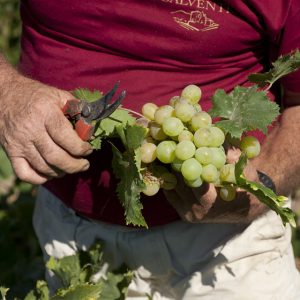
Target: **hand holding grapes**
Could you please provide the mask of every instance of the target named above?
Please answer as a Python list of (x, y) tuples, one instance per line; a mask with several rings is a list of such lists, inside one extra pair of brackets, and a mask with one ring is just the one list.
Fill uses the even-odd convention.
[[(236, 222), (243, 223), (249, 222), (265, 211), (266, 207), (251, 194), (239, 189), (229, 186), (225, 188), (216, 187), (213, 183), (205, 183), (196, 188), (188, 187), (181, 176), (177, 176), (177, 186), (172, 190), (164, 190), (164, 193), (167, 199), (177, 212), (182, 220), (193, 223), (203, 222), (226, 223)], [(250, 162), (245, 169), (244, 174), (246, 178), (252, 181), (258, 181), (256, 169)], [(227, 162), (234, 164), (238, 158), (240, 153), (239, 149), (231, 149), (228, 151)]]
[[(203, 111), (198, 103), (201, 96), (201, 89), (194, 85), (189, 85), (182, 92), (181, 96), (173, 97), (167, 105), (159, 107), (152, 103), (148, 103), (143, 106), (142, 112), (147, 121), (139, 120), (139, 124), (146, 127), (149, 134), (141, 148), (141, 158), (145, 166), (144, 177), (145, 188), (143, 192), (149, 196), (154, 195), (160, 188), (164, 188), (167, 199), (176, 210), (183, 220), (190, 222), (208, 221), (229, 222), (234, 219), (235, 222), (250, 221), (266, 208), (252, 195), (242, 190), (236, 189), (235, 165), (242, 151), (250, 160), (260, 154), (260, 144), (256, 138), (251, 136), (245, 136), (238, 143), (238, 148), (234, 148), (226, 139), (225, 133), (219, 128), (213, 124), (211, 116), (207, 112)], [(247, 180), (258, 181), (258, 176), (255, 168), (249, 164), (244, 170)]]

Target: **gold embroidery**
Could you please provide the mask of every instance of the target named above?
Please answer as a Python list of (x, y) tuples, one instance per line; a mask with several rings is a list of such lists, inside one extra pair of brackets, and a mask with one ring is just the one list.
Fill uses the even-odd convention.
[[(211, 17), (208, 16), (210, 12), (215, 13), (229, 13), (229, 9), (222, 6), (222, 4), (218, 4), (214, 1), (202, 0), (160, 0), (165, 3), (174, 5), (181, 7), (178, 10), (171, 12), (174, 21), (182, 27), (188, 30), (197, 31), (207, 31), (219, 28), (220, 25), (214, 21)], [(189, 11), (187, 7), (192, 8), (192, 11)]]
[(177, 11), (172, 12), (174, 21), (184, 28), (185, 28), (189, 30), (202, 31), (206, 31), (218, 28), (219, 24), (215, 23), (212, 19), (208, 18), (206, 14), (202, 11), (196, 10), (198, 11), (186, 12), (182, 10), (179, 10)]

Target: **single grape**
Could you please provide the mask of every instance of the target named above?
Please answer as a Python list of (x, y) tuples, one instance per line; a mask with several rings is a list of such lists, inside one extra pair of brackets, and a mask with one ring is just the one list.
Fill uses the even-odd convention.
[(219, 172), (215, 166), (211, 164), (210, 164), (203, 166), (203, 167), (202, 171), (201, 176), (203, 180), (209, 183), (212, 183), (217, 181), (219, 177)]
[(212, 136), (212, 138), (210, 146), (213, 147), (218, 147), (222, 145), (224, 143), (225, 139), (225, 135), (223, 131), (220, 128), (213, 126), (209, 128)]
[(183, 161), (179, 159), (176, 157), (175, 157), (171, 164), (172, 169), (177, 172), (181, 172), (181, 169)]
[(142, 108), (142, 113), (146, 118), (150, 120), (154, 120), (154, 115), (156, 111), (158, 108), (158, 106), (156, 104), (152, 103), (145, 103)]
[(176, 144), (174, 141), (161, 141), (157, 146), (156, 151), (157, 159), (166, 164), (170, 163), (174, 160), (175, 156)]
[(195, 104), (199, 102), (201, 98), (202, 93), (201, 89), (197, 86), (193, 84), (187, 86), (182, 90), (181, 97), (182, 97), (188, 100), (191, 104)]
[(177, 136), (184, 130), (184, 126), (181, 120), (175, 117), (170, 117), (168, 118), (167, 118), (163, 121), (162, 126), (164, 133), (169, 136)]
[(235, 199), (236, 195), (236, 188), (233, 186), (223, 186), (225, 187), (221, 187), (219, 191), (219, 194), (222, 200), (227, 201), (231, 201)]
[(152, 138), (158, 141), (162, 141), (166, 139), (167, 139), (167, 137), (162, 128), (161, 125), (160, 125), (155, 122), (150, 122), (149, 127), (149, 131)]
[(155, 180), (153, 176), (152, 177), (151, 179), (147, 178), (143, 178), (143, 179), (145, 186), (141, 192), (148, 196), (153, 196), (158, 193), (158, 192), (160, 188), (160, 183), (158, 179), (156, 178)]
[(201, 186), (203, 183), (202, 179), (200, 178), (202, 177), (198, 177), (197, 179), (190, 181), (192, 180), (186, 180), (184, 177), (184, 181), (186, 185), (193, 188), (197, 188)]
[(193, 141), (193, 133), (191, 133), (191, 132), (187, 130), (183, 130), (178, 136), (178, 142), (185, 141), (183, 140)]
[(144, 128), (148, 128), (149, 126), (150, 120), (147, 118), (139, 118), (137, 119), (136, 120), (136, 125), (138, 125)]
[(175, 175), (169, 172), (166, 172), (162, 174), (160, 178), (161, 182), (161, 188), (165, 189), (166, 190), (171, 190), (175, 188), (177, 184), (177, 179)]
[(191, 158), (184, 161), (181, 167), (181, 172), (184, 178), (190, 181), (193, 181), (200, 177), (202, 170), (202, 166), (195, 158)]
[(211, 163), (212, 161), (213, 154), (211, 150), (211, 148), (207, 147), (199, 147), (195, 152), (195, 158), (203, 165), (207, 165)]
[(180, 103), (180, 102), (175, 105), (175, 113), (176, 117), (180, 119), (181, 121), (186, 122), (190, 121), (195, 114), (196, 112), (194, 106), (188, 103)]
[(155, 144), (151, 143), (143, 143), (140, 148), (141, 152), (141, 161), (144, 163), (149, 163), (153, 162), (156, 158), (156, 148), (157, 148)]
[(224, 182), (232, 183), (236, 183), (235, 172), (235, 164), (225, 164), (225, 165), (221, 167), (220, 172), (220, 176), (219, 176), (221, 181)]
[(195, 109), (196, 113), (197, 113), (203, 110), (202, 109), (202, 108), (200, 104), (198, 103), (197, 103), (193, 105)]
[(254, 158), (260, 154), (260, 148), (261, 150), (260, 143), (255, 137), (251, 136), (246, 136), (241, 140), (240, 144), (240, 148), (246, 155), (248, 159)]
[(193, 157), (195, 153), (196, 149), (196, 148), (193, 142), (191, 141), (182, 141), (177, 144), (175, 152), (177, 158), (178, 158), (183, 161)]
[(193, 116), (190, 122), (190, 126), (192, 131), (194, 132), (198, 130), (200, 128), (206, 128), (211, 126), (212, 124), (212, 119), (210, 115), (206, 112), (204, 111), (200, 111)]
[(223, 166), (225, 165), (226, 161), (226, 155), (224, 149), (220, 147), (211, 147), (210, 150), (212, 157), (211, 156), (211, 161), (210, 163), (216, 166), (217, 169), (219, 169)]
[(169, 105), (164, 105), (160, 107), (155, 111), (154, 118), (155, 122), (161, 125), (162, 125), (163, 121), (168, 118), (175, 116), (175, 111), (173, 107)]
[(198, 149), (200, 147), (210, 146), (212, 142), (212, 136), (210, 130), (210, 128), (199, 128), (194, 134), (194, 143)]
[(178, 101), (180, 98), (180, 96), (173, 96), (169, 101), (169, 105), (173, 107), (175, 107), (175, 105)]

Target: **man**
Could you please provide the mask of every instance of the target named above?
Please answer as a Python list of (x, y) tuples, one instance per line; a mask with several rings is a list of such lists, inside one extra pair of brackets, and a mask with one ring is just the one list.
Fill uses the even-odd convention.
[[(70, 0), (56, 1), (24, 0), (21, 4), (23, 24), (22, 50), (19, 74), (1, 58), (0, 84), (1, 88), (0, 140), (10, 158), (16, 173), (22, 180), (44, 185), (40, 190), (35, 211), (34, 224), (46, 258), (50, 255), (61, 257), (88, 246), (98, 237), (105, 241), (107, 268), (114, 268), (124, 262), (135, 271), (135, 278), (129, 289), (128, 298), (146, 299), (149, 294), (155, 299), (289, 299), (300, 299), (300, 278), (295, 268), (290, 241), (290, 227), (284, 227), (276, 214), (269, 211), (253, 196), (240, 194), (236, 200), (229, 204), (216, 199), (216, 191), (212, 185), (205, 191), (178, 186), (176, 190), (167, 195), (168, 200), (162, 194), (152, 199), (143, 198), (143, 213), (149, 226), (148, 230), (124, 226), (123, 210), (115, 195), (116, 182), (110, 170), (111, 149), (106, 144), (100, 153), (92, 153), (89, 145), (78, 138), (61, 112), (61, 108), (72, 95), (68, 91), (81, 87), (106, 91), (118, 80), (128, 93), (123, 105), (139, 112), (143, 102), (154, 101), (159, 105), (164, 104), (190, 82), (199, 85), (203, 91), (202, 108), (209, 109), (212, 92), (219, 87), (229, 91), (236, 85), (246, 84), (249, 73), (264, 71), (277, 56), (300, 47), (299, 20), (300, 2), (295, 0), (257, 1), (181, 1), (163, 0), (141, 1), (84, 1)], [(300, 75), (298, 71), (282, 81), (285, 90), (283, 115), (280, 122), (265, 139), (260, 156), (250, 163), (247, 177), (257, 181), (256, 168), (272, 177), (279, 194), (288, 195), (299, 183), (299, 141), (296, 137), (300, 127), (300, 92), (299, 87)], [(53, 276), (48, 278), (53, 290), (59, 285)]]

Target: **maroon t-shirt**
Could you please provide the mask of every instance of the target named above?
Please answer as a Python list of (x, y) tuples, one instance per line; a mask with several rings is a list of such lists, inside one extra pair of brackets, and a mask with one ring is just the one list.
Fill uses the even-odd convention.
[[(203, 92), (202, 107), (207, 110), (210, 106), (210, 97), (218, 87), (229, 91), (236, 85), (246, 84), (249, 73), (259, 72), (269, 67), (269, 63), (282, 53), (286, 53), (300, 46), (300, 1), (292, 0), (256, 0), (242, 1), (238, 0), (216, 1), (194, 0), (132, 0), (128, 1), (114, 0), (65, 0), (57, 1), (21, 0), (21, 10), (23, 25), (22, 52), (20, 70), (33, 78), (62, 89), (71, 90), (80, 87), (101, 90), (107, 92), (117, 80), (121, 81), (120, 89), (126, 89), (128, 95), (122, 105), (139, 112), (144, 102), (154, 102), (160, 105), (167, 103), (172, 96), (179, 94), (182, 88), (189, 84), (198, 84)], [(45, 186), (69, 206), (81, 214), (98, 220), (124, 225), (124, 211), (120, 204), (115, 191), (117, 183), (111, 172), (111, 149), (106, 144), (103, 150), (90, 156), (91, 166), (89, 171), (49, 181)], [(164, 224), (179, 219), (177, 214), (160, 193), (154, 197), (142, 197), (143, 207), (143, 214), (150, 226)], [(300, 92), (300, 76), (298, 72), (287, 77), (283, 82), (287, 89)]]

